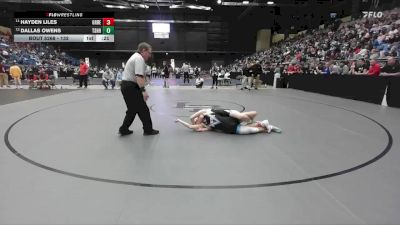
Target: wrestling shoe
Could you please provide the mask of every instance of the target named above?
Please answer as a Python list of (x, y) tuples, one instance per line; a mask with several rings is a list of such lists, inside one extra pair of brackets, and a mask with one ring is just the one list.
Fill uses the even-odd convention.
[[(269, 122), (268, 120), (264, 120), (257, 123), (262, 124), (260, 125), (268, 130)], [(268, 133), (270, 132), (269, 130)]]
[(268, 129), (267, 127), (268, 133), (273, 132), (278, 133), (282, 133), (282, 129), (278, 127), (272, 125), (268, 125)]

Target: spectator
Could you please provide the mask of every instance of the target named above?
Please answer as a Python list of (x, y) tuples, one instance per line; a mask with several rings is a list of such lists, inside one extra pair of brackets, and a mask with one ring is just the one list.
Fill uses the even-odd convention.
[(0, 64), (0, 88), (2, 88), (4, 84), (7, 87), (11, 87), (8, 84), (8, 74), (6, 72), (4, 65), (5, 61), (2, 61)]
[(315, 64), (317, 65), (313, 65), (311, 68), (311, 73), (315, 75), (321, 74), (321, 70), (324, 68), (319, 64)]
[(183, 63), (182, 68), (182, 69), (184, 76), (184, 84), (186, 83), (186, 79), (189, 84), (189, 65), (185, 63)]
[(333, 63), (331, 67), (330, 68), (330, 72), (331, 70), (330, 74), (334, 75), (338, 75), (340, 74), (339, 69), (339, 65), (338, 67), (337, 63)]
[(356, 68), (355, 70), (356, 66), (356, 62), (354, 61), (350, 61), (350, 69), (349, 74), (351, 75), (355, 75), (355, 74)]
[(243, 70), (242, 83), (242, 88), (239, 90), (248, 89), (250, 90), (251, 82), (252, 84), (252, 79), (251, 75), (252, 73), (251, 66), (250, 64), (246, 64), (244, 68), (241, 70)]
[(194, 76), (194, 70), (192, 66), (191, 66), (189, 62), (189, 78), (195, 77)]
[(400, 66), (399, 64), (394, 57), (389, 57), (388, 60), (387, 64), (382, 68), (380, 76), (400, 76)]
[(369, 68), (370, 67), (366, 65), (368, 64), (366, 64), (364, 59), (360, 59), (362, 60), (358, 60), (353, 69), (354, 69), (352, 73), (352, 74), (359, 75), (366, 75), (368, 72)]
[(63, 75), (65, 79), (67, 79), (68, 71), (67, 70), (67, 66), (62, 66), (61, 70)]
[[(259, 87), (259, 86), (261, 83), (260, 77), (263, 71), (262, 70), (262, 66), (261, 66), (259, 61), (255, 61), (257, 62), (253, 65), (252, 66), (253, 75), (252, 75), (254, 83), (254, 88), (256, 91)], [(222, 72), (222, 74), (225, 74), (225, 72)]]
[(36, 74), (31, 74), (33, 75), (29, 77), (29, 83), (28, 81), (29, 87), (29, 89), (36, 88), (37, 88), (38, 80), (38, 78)]
[(280, 77), (281, 74), (281, 70), (280, 65), (278, 65), (275, 67), (274, 74), (275, 75), (278, 77)]
[(195, 81), (196, 88), (202, 88), (203, 87), (204, 79), (200, 76), (198, 76)]
[(85, 62), (84, 59), (80, 59), (79, 76), (79, 87), (77, 88), (82, 88), (82, 87), (83, 82), (86, 89), (87, 88), (89, 67)]
[(349, 75), (350, 71), (350, 70), (347, 64), (349, 63), (346, 62), (342, 62), (341, 73), (341, 75)]
[(356, 55), (356, 57), (357, 59), (364, 58), (367, 56), (368, 52), (367, 46), (364, 46), (364, 48), (360, 49)]
[(151, 71), (152, 69), (152, 77), (155, 78), (156, 78), (157, 73), (157, 69), (155, 64), (153, 64)]
[(145, 71), (147, 79), (147, 80), (151, 80), (152, 68), (148, 65), (146, 65), (146, 70)]
[(40, 71), (39, 76), (39, 78), (37, 82), (37, 88), (41, 89), (46, 88), (50, 88), (49, 76), (48, 74), (44, 68), (43, 67)]
[(321, 72), (321, 74), (326, 75), (330, 75), (331, 73), (330, 68), (330, 64), (327, 62), (323, 68)]
[(19, 89), (21, 84), (21, 80), (22, 74), (21, 68), (17, 65), (15, 61), (14, 60), (13, 66), (10, 67), (10, 75), (14, 80), (16, 87), (16, 89)]
[(368, 71), (368, 75), (373, 76), (379, 76), (381, 68), (380, 67), (379, 62), (378, 64), (376, 60), (371, 60), (370, 64), (371, 64), (369, 69)]
[(300, 69), (300, 73), (302, 74), (306, 74), (309, 75), (310, 73), (310, 66), (307, 62), (307, 64), (303, 64), (305, 65)]
[(200, 73), (200, 70), (196, 65), (195, 70), (194, 74), (195, 73), (196, 78), (199, 77)]
[(59, 75), (60, 68), (58, 67), (57, 69), (57, 67), (53, 69), (53, 77), (51, 78), (55, 79), (58, 79)]
[(105, 69), (107, 70), (103, 73), (102, 78), (102, 83), (106, 90), (107, 88), (108, 90), (108, 86), (110, 83), (113, 90), (115, 86), (115, 75), (114, 71), (110, 68), (109, 69)]
[(287, 70), (287, 74), (290, 75), (298, 73), (297, 72), (297, 70), (295, 66), (291, 63), (290, 63)]
[[(359, 19), (347, 23), (343, 23), (336, 29), (329, 24), (325, 30), (314, 30), (303, 35), (299, 35), (294, 38), (286, 40), (274, 45), (270, 49), (263, 52), (259, 52), (241, 59), (237, 59), (231, 67), (242, 67), (249, 61), (259, 60), (263, 62), (276, 63), (285, 63), (289, 62), (294, 63), (304, 62), (310, 64), (310, 68), (316, 68), (310, 61), (317, 59), (321, 61), (335, 60), (349, 60), (366, 58), (371, 59), (376, 59), (376, 57), (399, 56), (400, 54), (399, 42), (400, 40), (398, 20), (399, 9), (397, 8), (390, 11), (385, 11), (382, 18)], [(359, 74), (367, 74), (370, 65), (366, 65), (366, 71), (353, 71)], [(291, 68), (286, 71), (294, 74), (295, 72)]]
[(370, 59), (375, 59), (379, 58), (379, 51), (378, 53), (377, 48), (376, 50), (375, 48), (371, 50)]
[(122, 78), (123, 74), (123, 70), (124, 69), (120, 68), (117, 73), (116, 80), (119, 86), (121, 86)]
[(165, 88), (169, 88), (169, 82), (170, 74), (172, 70), (172, 68), (170, 64), (165, 61), (163, 63), (164, 67), (163, 71), (164, 75), (164, 82), (163, 87)]
[(215, 88), (214, 87), (215, 84), (217, 90), (218, 88), (218, 78), (219, 68), (216, 63), (215, 63), (213, 67), (211, 68), (210, 73), (212, 77), (212, 85), (211, 89)]

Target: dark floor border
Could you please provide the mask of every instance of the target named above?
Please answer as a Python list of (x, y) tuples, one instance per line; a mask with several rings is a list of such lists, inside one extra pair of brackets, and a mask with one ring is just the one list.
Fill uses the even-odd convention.
[(250, 184), (238, 185), (185, 185), (163, 184), (158, 184), (144, 183), (129, 181), (106, 179), (82, 175), (61, 170), (41, 164), (30, 159), (19, 153), (12, 145), (9, 140), (9, 136), (10, 132), (15, 125), (32, 115), (49, 109), (77, 102), (80, 102), (97, 98), (93, 98), (70, 102), (45, 108), (35, 111), (15, 121), (6, 131), (4, 135), (4, 141), (8, 149), (19, 158), (31, 164), (50, 171), (66, 175), (73, 177), (102, 182), (126, 185), (137, 186), (142, 187), (163, 188), (192, 189), (232, 189), (255, 188), (288, 185), (308, 182), (330, 178), (349, 173), (367, 166), (379, 160), (390, 151), (393, 143), (393, 139), (391, 134), (387, 128), (377, 121), (360, 113), (344, 108), (319, 102), (302, 99), (301, 98), (280, 96), (280, 97), (298, 100), (332, 107), (354, 113), (367, 119), (373, 122), (383, 129), (387, 135), (388, 139), (387, 145), (380, 154), (366, 162), (358, 165), (354, 167), (325, 175), (301, 179), (269, 183)]

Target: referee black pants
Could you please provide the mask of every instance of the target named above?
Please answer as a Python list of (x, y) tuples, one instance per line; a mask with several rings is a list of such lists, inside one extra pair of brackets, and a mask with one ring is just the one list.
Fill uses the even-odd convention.
[(189, 80), (189, 73), (188, 72), (184, 72), (184, 84), (185, 84), (187, 79), (188, 83), (190, 83)]
[(150, 112), (148, 106), (144, 100), (142, 92), (138, 84), (134, 82), (126, 81), (121, 81), (121, 91), (125, 101), (127, 108), (126, 114), (122, 125), (119, 130), (121, 132), (127, 131), (132, 124), (137, 114), (138, 114), (141, 121), (143, 125), (143, 129), (145, 133), (149, 133), (153, 130), (151, 117), (150, 116)]
[(86, 88), (88, 85), (88, 75), (80, 75), (79, 78), (79, 85), (81, 88), (83, 83)]
[(215, 84), (216, 87), (218, 87), (218, 76), (217, 75), (213, 75), (212, 78), (212, 88)]

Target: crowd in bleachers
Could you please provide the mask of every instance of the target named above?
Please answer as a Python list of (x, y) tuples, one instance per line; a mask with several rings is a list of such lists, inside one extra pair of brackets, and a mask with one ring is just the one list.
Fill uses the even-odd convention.
[(261, 51), (249, 56), (237, 60), (232, 64), (228, 66), (228, 70), (233, 71), (242, 71), (244, 68), (254, 64), (259, 61), (264, 71), (272, 71), (287, 74), (298, 74), (302, 73), (311, 74), (348, 74), (361, 75), (359, 74), (379, 75), (379, 71), (370, 68), (375, 67), (382, 67), (389, 57), (400, 58), (400, 8), (384, 11), (382, 18), (362, 18), (344, 23), (327, 25), (325, 29), (319, 29), (309, 30), (291, 39), (284, 40), (265, 51)]
[(15, 61), (18, 65), (25, 66), (34, 66), (55, 67), (63, 65), (69, 65), (78, 66), (80, 61), (72, 57), (51, 45), (43, 43), (34, 43), (30, 42), (18, 43), (13, 42), (11, 35), (7, 34), (0, 34), (0, 41), (1, 57), (7, 65)]
[(51, 87), (49, 84), (53, 83), (56, 78), (65, 71), (74, 71), (79, 65), (79, 60), (72, 57), (51, 45), (43, 43), (17, 43), (13, 42), (11, 34), (7, 33), (2, 33), (0, 36), (0, 62), (4, 71), (12, 77), (9, 78), (14, 78), (14, 82), (19, 82), (10, 73), (10, 69), (13, 65), (19, 68), (22, 73), (19, 79), (28, 80), (31, 88)]

